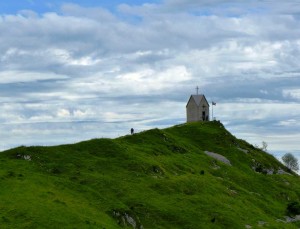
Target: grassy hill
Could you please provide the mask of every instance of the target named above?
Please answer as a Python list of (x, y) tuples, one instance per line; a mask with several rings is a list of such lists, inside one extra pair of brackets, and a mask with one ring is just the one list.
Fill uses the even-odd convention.
[[(300, 200), (300, 184), (298, 175), (277, 174), (287, 170), (274, 157), (231, 135), (220, 122), (211, 122), (184, 124), (162, 130), (154, 129), (130, 136), (121, 137), (116, 139), (95, 139), (75, 144), (50, 147), (20, 147), (0, 153), (0, 228), (151, 228), (155, 229), (166, 228), (251, 228), (299, 228), (299, 222), (291, 223), (283, 222), (288, 203)], [(206, 151), (222, 155), (230, 161), (230, 165), (209, 156)]]

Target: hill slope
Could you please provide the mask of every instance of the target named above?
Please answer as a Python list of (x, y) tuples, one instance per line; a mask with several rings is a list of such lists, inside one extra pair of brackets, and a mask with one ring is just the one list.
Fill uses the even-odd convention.
[(287, 204), (292, 200), (298, 201), (300, 196), (299, 176), (282, 174), (285, 168), (272, 156), (233, 136), (218, 122), (207, 122), (180, 125), (162, 130), (154, 129), (137, 134), (116, 139), (96, 139), (71, 145), (64, 145), (52, 147), (20, 147), (0, 153), (0, 228), (7, 228), (158, 228), (243, 228), (252, 226), (252, 228), (297, 228), (297, 223), (286, 223), (277, 219), (285, 219)]

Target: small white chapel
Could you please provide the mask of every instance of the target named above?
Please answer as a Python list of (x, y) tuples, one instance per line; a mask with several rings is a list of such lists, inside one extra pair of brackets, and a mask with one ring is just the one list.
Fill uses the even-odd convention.
[(207, 100), (203, 94), (198, 94), (198, 92), (199, 88), (197, 86), (196, 91), (197, 89), (197, 94), (195, 95), (191, 95), (186, 106), (187, 123), (188, 122), (205, 121), (209, 121), (209, 104), (207, 101)]

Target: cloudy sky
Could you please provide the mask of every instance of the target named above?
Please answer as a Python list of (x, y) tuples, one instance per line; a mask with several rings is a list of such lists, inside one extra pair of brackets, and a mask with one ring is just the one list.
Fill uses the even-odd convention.
[(190, 94), (195, 94), (195, 87), (199, 86), (200, 92), (205, 94), (209, 101), (215, 101), (214, 116), (224, 124), (233, 134), (254, 144), (260, 145), (262, 141), (266, 141), (270, 152), (279, 157), (284, 152), (300, 153), (300, 1), (255, 0), (251, 1), (225, 0), (109, 0), (105, 1), (83, 0), (72, 1), (46, 0), (11, 0), (0, 2), (0, 124), (1, 150), (21, 145), (49, 145), (74, 142), (99, 137), (117, 137), (128, 133), (131, 127), (139, 131), (156, 127), (161, 128), (185, 122), (185, 106)]

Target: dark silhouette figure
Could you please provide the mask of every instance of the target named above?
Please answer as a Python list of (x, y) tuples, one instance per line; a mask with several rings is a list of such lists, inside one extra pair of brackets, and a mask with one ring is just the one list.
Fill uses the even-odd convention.
[(131, 135), (135, 134), (134, 133), (134, 129), (132, 127), (131, 129)]

